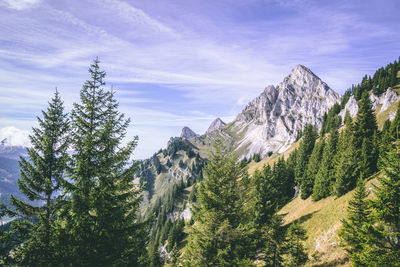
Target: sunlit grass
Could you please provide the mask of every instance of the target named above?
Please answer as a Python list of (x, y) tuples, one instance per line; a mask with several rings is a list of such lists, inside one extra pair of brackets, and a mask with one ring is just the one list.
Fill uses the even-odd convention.
[[(353, 190), (338, 198), (333, 196), (314, 202), (310, 198), (303, 200), (299, 197), (294, 199), (281, 209), (278, 213), (284, 215), (284, 223), (289, 224), (296, 221), (300, 223), (307, 232), (307, 239), (304, 246), (307, 248), (310, 260), (306, 266), (350, 266), (345, 252), (340, 245), (340, 241), (338, 236), (338, 232), (342, 224), (341, 220), (345, 219), (347, 215), (347, 208), (349, 200), (352, 198)], [(371, 179), (367, 184), (367, 189), (372, 191), (371, 183), (376, 183), (375, 177), (371, 177)], [(370, 197), (374, 197), (371, 193)]]

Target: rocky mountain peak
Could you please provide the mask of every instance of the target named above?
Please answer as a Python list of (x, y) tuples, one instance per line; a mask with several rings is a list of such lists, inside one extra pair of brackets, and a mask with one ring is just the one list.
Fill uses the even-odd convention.
[(312, 78), (317, 78), (319, 79), (311, 70), (303, 65), (297, 64), (294, 69), (293, 68), (289, 76), (293, 78), (299, 78), (307, 76), (309, 76)]
[(207, 130), (206, 133), (209, 133), (216, 130), (221, 128), (222, 127), (226, 125), (227, 124), (220, 119), (221, 118), (216, 118), (211, 124)]
[(198, 134), (197, 134), (188, 127), (186, 125), (182, 130), (180, 137), (182, 138), (186, 138), (188, 139), (193, 138), (198, 136)]
[(320, 129), (324, 113), (328, 111), (333, 105), (341, 100), (341, 96), (334, 91), (324, 82), (310, 70), (302, 65), (297, 65), (285, 79), (281, 83), (276, 86), (271, 85), (266, 87), (264, 91), (256, 98), (250, 102), (238, 116), (234, 122), (234, 127), (238, 130), (245, 129), (245, 135), (240, 147), (247, 147), (248, 152), (247, 157), (255, 153), (262, 153), (282, 151), (289, 145), (295, 141), (298, 130), (302, 130), (306, 124), (311, 124)]
[(317, 94), (323, 96), (330, 93), (336, 93), (332, 89), (315, 74), (311, 70), (306, 67), (302, 65), (297, 65), (291, 72), (284, 80), (280, 85), (283, 87), (289, 88), (289, 90), (291, 86), (293, 90), (296, 94), (302, 95), (307, 94)]

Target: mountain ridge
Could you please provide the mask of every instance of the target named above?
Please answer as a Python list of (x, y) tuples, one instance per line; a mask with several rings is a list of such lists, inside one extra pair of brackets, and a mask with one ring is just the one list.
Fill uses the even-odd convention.
[[(286, 150), (296, 139), (299, 131), (302, 131), (306, 124), (314, 124), (318, 130), (321, 128), (323, 115), (336, 103), (341, 102), (341, 96), (332, 89), (308, 68), (299, 64), (294, 67), (288, 76), (285, 77), (282, 82), (275, 86), (271, 85), (267, 86), (261, 93), (261, 94), (249, 102), (235, 120), (220, 129), (219, 137), (225, 140), (225, 144), (233, 148), (240, 158), (250, 158), (255, 154), (259, 154), (263, 156), (270, 152), (274, 153), (276, 152), (280, 153)], [(195, 142), (199, 145), (204, 144), (210, 144), (213, 142), (206, 140), (215, 138), (216, 133), (206, 133), (206, 137), (198, 137)]]
[(182, 138), (186, 138), (188, 139), (193, 138), (198, 136), (198, 134), (197, 134), (192, 130), (188, 127), (186, 126), (184, 126), (181, 132), (181, 133), (180, 137)]
[(226, 125), (225, 121), (224, 123), (219, 117), (217, 118), (213, 121), (212, 122), (207, 130), (205, 134), (212, 132), (221, 128)]

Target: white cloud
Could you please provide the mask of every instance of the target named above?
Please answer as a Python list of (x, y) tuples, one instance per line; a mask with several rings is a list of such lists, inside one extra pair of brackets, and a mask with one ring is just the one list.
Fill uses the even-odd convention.
[(113, 9), (118, 17), (135, 25), (136, 26), (141, 25), (145, 25), (150, 27), (154, 30), (170, 34), (174, 34), (173, 30), (159, 21), (153, 18), (148, 15), (142, 10), (133, 6), (126, 2), (117, 0), (106, 0), (104, 1), (96, 2), (104, 5), (104, 7), (109, 9)]
[(40, 0), (3, 0), (7, 5), (9, 8), (17, 10), (22, 10), (31, 8), (36, 6), (42, 1)]
[(29, 132), (26, 130), (22, 130), (12, 126), (8, 126), (6, 127), (0, 128), (0, 141), (6, 138), (7, 139), (7, 143), (14, 146), (28, 146), (30, 145), (29, 136)]

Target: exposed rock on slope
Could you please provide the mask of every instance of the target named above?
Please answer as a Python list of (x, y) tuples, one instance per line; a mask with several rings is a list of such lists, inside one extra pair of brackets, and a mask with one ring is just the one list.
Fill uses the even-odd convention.
[[(390, 88), (385, 92), (385, 93), (379, 96), (379, 97), (371, 93), (370, 95), (370, 99), (372, 103), (373, 108), (375, 111), (378, 107), (379, 108), (378, 112), (382, 112), (388, 109), (393, 102), (397, 101), (400, 97), (397, 93)], [(357, 115), (358, 109), (358, 101), (353, 97), (355, 96), (351, 96), (345, 106), (345, 107), (339, 114), (343, 119), (347, 111), (349, 111), (351, 117), (355, 117)]]
[(220, 118), (218, 118), (214, 120), (209, 127), (206, 132), (206, 134), (214, 131), (221, 128), (222, 127), (226, 125), (225, 121), (224, 123)]
[(203, 166), (204, 162), (198, 154), (198, 149), (187, 139), (177, 137), (175, 140), (170, 143), (166, 149), (161, 150), (148, 159), (141, 161), (135, 174), (135, 179), (140, 182), (141, 185), (146, 184), (146, 187), (144, 191), (144, 198), (140, 208), (144, 211), (148, 208), (150, 204), (155, 202), (157, 198), (161, 198), (172, 189), (174, 185), (183, 182), (187, 185), (195, 182), (197, 178), (201, 176), (200, 172)]
[(188, 139), (193, 138), (199, 136), (193, 131), (188, 127), (186, 125), (182, 130), (180, 137), (182, 138), (186, 138)]
[(307, 68), (301, 65), (297, 65), (287, 77), (279, 85), (275, 86), (271, 85), (265, 88), (264, 92), (259, 96), (250, 102), (245, 108), (237, 117), (233, 124), (232, 130), (242, 137), (239, 141), (237, 150), (244, 150), (244, 153), (240, 153), (242, 157), (247, 156), (248, 157), (256, 153), (260, 153), (263, 155), (270, 151), (275, 152), (282, 152), (291, 144), (295, 141), (298, 131), (303, 129), (306, 124), (314, 124), (319, 130), (322, 124), (322, 118), (325, 112), (337, 102), (341, 100), (340, 95), (335, 92), (325, 83)]
[(357, 115), (358, 111), (358, 101), (353, 97), (355, 96), (351, 96), (345, 106), (345, 107), (339, 114), (342, 118), (343, 119), (347, 111), (349, 111), (350, 116), (353, 118)]

